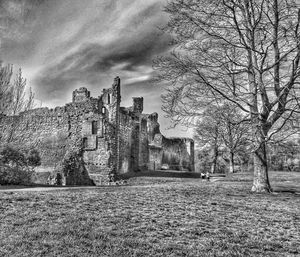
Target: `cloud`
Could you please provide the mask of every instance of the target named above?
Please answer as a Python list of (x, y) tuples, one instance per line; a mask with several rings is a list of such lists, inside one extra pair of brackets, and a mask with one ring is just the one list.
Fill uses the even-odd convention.
[[(168, 42), (169, 38), (158, 30), (156, 25), (161, 24), (165, 19), (161, 17), (157, 17), (158, 11), (161, 7), (161, 3), (154, 3), (146, 7), (141, 8), (130, 15), (129, 14), (134, 8), (131, 6), (123, 12), (128, 14), (127, 18), (123, 14), (114, 19), (114, 23), (111, 24), (112, 31), (109, 31), (109, 36), (107, 37), (108, 31), (99, 30), (98, 36), (90, 35), (89, 42), (84, 42), (87, 40), (81, 40), (70, 50), (51, 61), (49, 65), (45, 65), (41, 70), (39, 75), (34, 80), (34, 84), (39, 85), (39, 92), (40, 96), (56, 93), (60, 90), (67, 91), (78, 85), (85, 85), (93, 88), (98, 87), (102, 83), (105, 88), (111, 82), (114, 76), (119, 75), (122, 79), (123, 84), (131, 84), (134, 82), (142, 82), (151, 78), (153, 73), (151, 59), (156, 55), (164, 51), (168, 48)], [(93, 26), (98, 26), (95, 22)], [(93, 27), (89, 29), (93, 32)], [(95, 39), (97, 38), (96, 42), (92, 43)], [(86, 25), (81, 26), (86, 28)]]
[(153, 76), (152, 59), (168, 50), (169, 37), (162, 33), (158, 28), (163, 26), (168, 21), (162, 10), (167, 0), (90, 0), (86, 1), (80, 0), (0, 0), (0, 59), (14, 64), (23, 68), (24, 73), (30, 86), (34, 88), (37, 97), (45, 105), (52, 107), (65, 104), (71, 100), (71, 93), (76, 87), (87, 86), (93, 95), (101, 95), (102, 88), (109, 87), (115, 76), (120, 76), (122, 85), (122, 104), (131, 105), (131, 96), (145, 96), (145, 111), (150, 112), (155, 111), (160, 113), (160, 95), (162, 90), (155, 87), (151, 82)]
[(34, 77), (28, 78), (38, 91), (38, 95), (42, 98), (60, 90), (63, 96), (66, 90), (79, 84), (90, 86), (101, 83), (104, 77), (117, 75), (124, 76), (124, 80), (130, 83), (134, 81), (142, 81), (150, 76), (153, 71), (149, 70), (152, 57), (166, 49), (168, 38), (156, 28), (163, 24), (166, 20), (161, 11), (164, 2), (157, 0), (142, 1), (138, 0), (114, 0), (110, 1), (100, 0), (83, 1), (79, 0), (2, 0), (0, 4), (1, 58), (31, 70), (35, 67), (39, 72), (34, 72)]

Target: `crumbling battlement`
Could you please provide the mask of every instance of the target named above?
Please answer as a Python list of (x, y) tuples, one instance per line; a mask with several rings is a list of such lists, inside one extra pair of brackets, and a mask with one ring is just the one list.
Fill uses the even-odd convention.
[[(20, 113), (18, 116), (0, 116), (0, 142), (2, 146), (9, 144), (26, 149), (35, 148), (40, 152), (42, 164), (39, 170), (50, 170), (54, 172), (61, 172), (61, 163), (65, 156), (73, 152), (80, 152), (89, 176), (96, 185), (106, 183), (110, 173), (124, 173), (146, 169), (159, 169), (164, 162), (174, 169), (185, 169), (194, 170), (194, 145), (192, 139), (166, 138), (160, 132), (157, 113), (143, 114), (143, 97), (134, 97), (132, 107), (120, 107), (121, 98), (120, 89), (120, 79), (115, 77), (112, 87), (103, 90), (101, 95), (96, 98), (91, 97), (89, 91), (83, 86), (72, 93), (72, 102), (60, 107), (52, 109), (46, 108), (39, 108)], [(75, 177), (79, 180), (71, 183), (84, 184), (87, 179), (80, 181), (80, 176)]]

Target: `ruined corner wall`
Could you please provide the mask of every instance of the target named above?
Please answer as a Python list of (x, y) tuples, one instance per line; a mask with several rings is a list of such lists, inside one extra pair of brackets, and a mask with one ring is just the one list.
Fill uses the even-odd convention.
[(162, 163), (163, 150), (162, 143), (163, 135), (159, 133), (155, 134), (153, 139), (149, 145), (149, 161), (148, 168), (151, 170), (157, 170), (161, 169)]
[[(39, 151), (41, 158), (41, 166), (37, 168), (37, 171), (61, 172), (61, 162), (67, 152), (77, 152), (82, 154), (85, 165), (91, 179), (97, 184), (108, 180), (108, 175), (116, 170), (117, 143), (116, 133), (118, 106), (115, 100), (120, 98), (115, 94), (116, 88), (110, 91), (112, 99), (110, 103), (105, 102), (101, 103), (101, 99), (91, 98), (85, 101), (79, 102), (74, 102), (67, 104), (63, 107), (58, 107), (54, 109), (43, 108), (35, 109), (21, 113), (17, 116), (0, 116), (0, 137), (1, 147), (8, 144), (26, 150), (33, 148)], [(80, 176), (76, 176), (76, 181), (72, 180), (70, 184), (86, 184), (86, 177), (82, 176), (82, 181), (80, 181)], [(107, 111), (102, 111), (99, 107), (103, 107)]]
[(149, 168), (150, 158), (152, 155), (150, 144), (153, 140), (156, 133), (159, 132), (159, 125), (157, 121), (158, 118), (157, 113), (149, 114), (142, 114), (143, 108), (143, 98), (139, 98), (135, 97), (137, 98), (133, 98), (133, 106), (127, 108), (121, 107), (120, 115), (119, 136), (120, 147), (119, 156), (119, 173), (125, 173), (131, 171), (136, 171), (145, 170)]
[(194, 144), (193, 140), (185, 138), (165, 138), (160, 132), (157, 113), (147, 114), (142, 114), (143, 106), (143, 99), (135, 97), (133, 100), (133, 106), (127, 108), (121, 107), (120, 111), (119, 138), (119, 144), (120, 148), (119, 155), (119, 160), (118, 173), (125, 173), (130, 171), (151, 170), (157, 170), (161, 169), (162, 164), (169, 164), (170, 169), (182, 170), (186, 169), (194, 172)]
[(119, 151), (118, 172), (121, 174), (126, 173), (134, 169), (134, 152), (132, 148), (133, 142), (135, 139), (134, 126), (136, 123), (134, 119), (130, 113), (130, 111), (124, 108), (121, 108), (120, 116), (119, 131)]
[(120, 174), (132, 171), (139, 171), (142, 167), (141, 163), (147, 162), (142, 159), (140, 151), (142, 147), (148, 147), (147, 142), (145, 146), (142, 146), (142, 142), (145, 142), (143, 138), (145, 134), (144, 129), (145, 129), (143, 126), (143, 131), (141, 131), (142, 128), (141, 123), (140, 114), (133, 111), (133, 108), (121, 108), (120, 116), (119, 131), (119, 163), (118, 170)]
[(120, 109), (120, 103), (121, 99), (120, 92), (120, 79), (116, 77), (111, 88), (105, 89), (103, 90), (103, 94), (99, 97), (98, 106), (98, 112), (91, 114), (91, 116), (84, 119), (83, 124), (83, 130), (81, 134), (83, 141), (87, 143), (83, 148), (83, 158), (90, 177), (96, 185), (107, 183), (109, 174), (118, 172), (119, 160), (119, 139), (120, 135), (119, 131)]
[(146, 115), (147, 119), (148, 148), (149, 157), (148, 155), (148, 168), (151, 170), (160, 169), (163, 164), (168, 164), (170, 169), (181, 170), (186, 169), (194, 172), (194, 143), (192, 139), (186, 138), (167, 138), (160, 133), (160, 128), (158, 121), (158, 116), (157, 112), (152, 114)]

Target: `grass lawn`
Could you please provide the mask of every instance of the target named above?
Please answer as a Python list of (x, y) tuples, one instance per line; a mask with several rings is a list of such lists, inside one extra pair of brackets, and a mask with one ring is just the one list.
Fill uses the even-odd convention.
[(251, 174), (235, 174), (222, 181), (212, 182), (201, 181), (197, 176), (174, 177), (154, 175), (131, 178), (128, 186), (95, 188), (32, 192), (0, 192), (0, 256), (194, 256), (300, 256), (300, 173), (288, 173), (272, 172), (271, 181), (277, 193), (267, 195), (250, 193)]

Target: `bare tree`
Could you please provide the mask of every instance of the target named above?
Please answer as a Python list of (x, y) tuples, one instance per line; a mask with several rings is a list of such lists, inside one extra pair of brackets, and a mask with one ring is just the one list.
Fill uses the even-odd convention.
[(195, 139), (203, 145), (208, 144), (213, 150), (213, 159), (211, 171), (214, 172), (216, 168), (217, 160), (219, 152), (219, 148), (222, 146), (228, 150), (229, 156), (229, 173), (234, 173), (234, 165), (235, 155), (241, 151), (244, 151), (245, 145), (249, 143), (248, 137), (249, 137), (250, 124), (244, 120), (239, 110), (235, 105), (228, 103), (223, 103), (225, 104), (214, 106), (209, 106), (203, 114), (201, 119), (197, 121), (196, 125), (195, 134)]
[(218, 156), (219, 156), (219, 149), (222, 143), (221, 139), (220, 130), (221, 121), (215, 117), (216, 111), (216, 109), (214, 109), (210, 108), (205, 111), (201, 120), (198, 120), (194, 133), (194, 137), (196, 141), (201, 147), (208, 146), (211, 150), (211, 173), (215, 173), (216, 172)]
[(13, 72), (12, 70), (12, 66), (10, 65), (3, 66), (3, 65), (0, 61), (0, 114), (5, 114), (8, 108), (10, 107), (12, 99), (12, 88), (10, 83)]
[(26, 102), (25, 103), (24, 109), (25, 111), (35, 108), (35, 106), (36, 106), (34, 102), (35, 96), (34, 92), (33, 92), (31, 87), (30, 86)]
[(249, 138), (250, 127), (251, 128), (250, 124), (242, 115), (239, 110), (234, 104), (227, 103), (218, 107), (216, 115), (216, 119), (220, 120), (221, 139), (224, 144), (228, 150), (229, 154), (229, 173), (235, 173), (234, 167), (235, 159), (235, 155), (241, 151), (244, 151), (245, 146), (250, 143)]
[(251, 122), (252, 132), (252, 147), (254, 167), (254, 177), (252, 191), (259, 192), (271, 192), (271, 187), (269, 182), (266, 144), (273, 135), (280, 131), (295, 113), (299, 111), (299, 88), (300, 34), (299, 30), (300, 20), (300, 11), (295, 1), (289, 0), (173, 0), (164, 8), (170, 18), (165, 30), (174, 36), (173, 51), (167, 56), (158, 58), (153, 65), (159, 71), (158, 78), (170, 84), (163, 98), (165, 112), (177, 122), (185, 121), (191, 117), (201, 114), (201, 107), (208, 103), (224, 99), (234, 104), (247, 115)]
[(29, 88), (29, 92), (26, 94), (25, 90), (26, 88), (26, 79), (22, 75), (22, 71), (20, 67), (18, 71), (13, 82), (11, 82), (13, 73), (12, 65), (0, 66), (0, 113), (8, 115), (17, 115), (19, 112), (28, 110), (34, 108), (34, 94), (31, 88)]
[(13, 88), (13, 97), (11, 105), (11, 115), (15, 115), (17, 114), (24, 109), (26, 105), (25, 98), (25, 94), (26, 78), (25, 80), (22, 76), (22, 71), (20, 67), (14, 81)]

